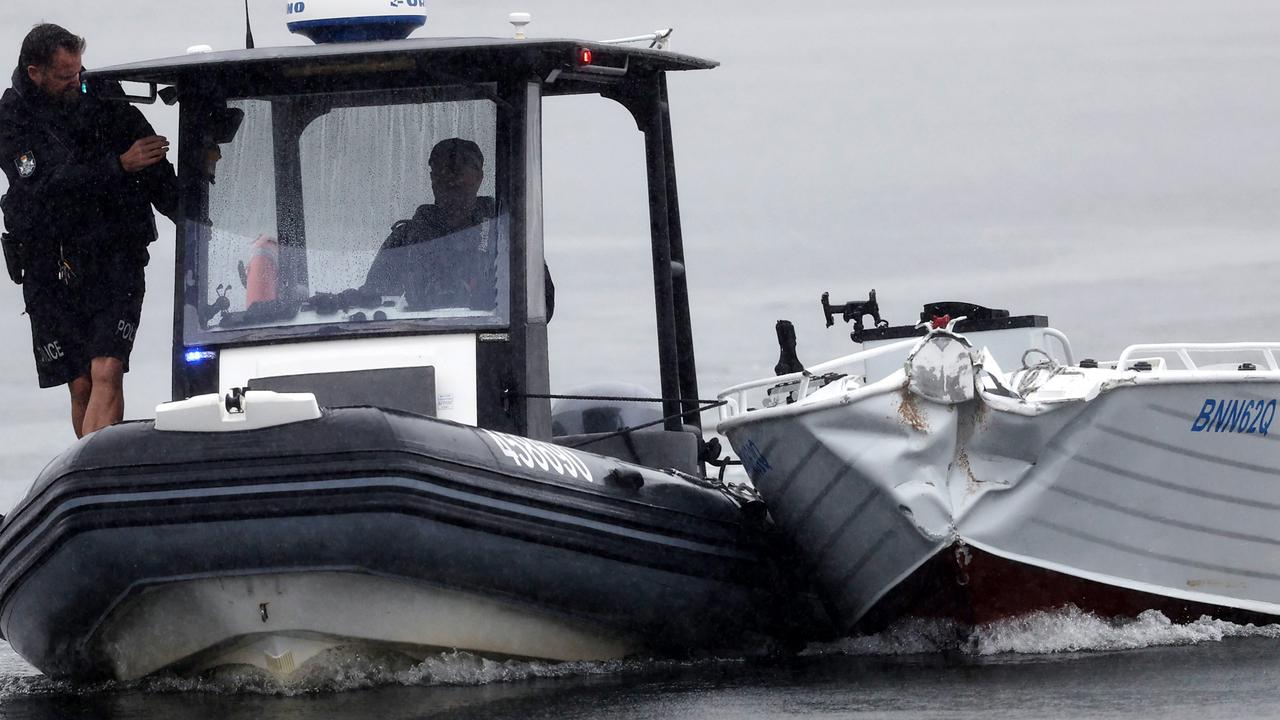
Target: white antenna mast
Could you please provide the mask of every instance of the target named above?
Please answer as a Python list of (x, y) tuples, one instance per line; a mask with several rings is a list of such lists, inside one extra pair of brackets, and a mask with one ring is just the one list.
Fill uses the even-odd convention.
[(644, 42), (649, 42), (652, 49), (665, 50), (669, 42), (669, 38), (674, 28), (658, 29), (648, 34), (636, 36), (602, 41), (608, 44), (624, 44)]

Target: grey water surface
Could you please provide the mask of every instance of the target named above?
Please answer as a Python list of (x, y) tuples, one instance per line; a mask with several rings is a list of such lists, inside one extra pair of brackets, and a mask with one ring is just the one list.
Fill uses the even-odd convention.
[(487, 661), (461, 653), (444, 654), (408, 671), (391, 672), (360, 664), (334, 666), (327, 682), (307, 688), (282, 688), (227, 678), (199, 681), (162, 677), (133, 684), (72, 688), (39, 678), (12, 676), (0, 682), (0, 718), (260, 718), (266, 720), (312, 717), (396, 720), (414, 718), (530, 718), (640, 720), (655, 718), (990, 718), (1160, 718), (1196, 720), (1280, 717), (1275, 687), (1280, 678), (1279, 627), (1243, 627), (1207, 620), (1176, 627), (1153, 613), (1122, 625), (1061, 611), (984, 630), (979, 638), (957, 643), (945, 627), (909, 624), (878, 636), (811, 648), (797, 657), (775, 658), (556, 664)]

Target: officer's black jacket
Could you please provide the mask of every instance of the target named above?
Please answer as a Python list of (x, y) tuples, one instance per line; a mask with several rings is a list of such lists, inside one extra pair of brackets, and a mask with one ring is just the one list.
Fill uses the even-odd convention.
[[(120, 92), (118, 85), (98, 88), (99, 92), (83, 96), (77, 105), (62, 107), (48, 101), (20, 67), (13, 73), (12, 86), (0, 98), (0, 161), (10, 186), (1, 202), (7, 232), (21, 239), (25, 248), (25, 264), (29, 280), (43, 285), (55, 277), (60, 254), (72, 263), (82, 277), (92, 274), (96, 268), (123, 263), (146, 263), (146, 245), (157, 237), (151, 204), (170, 217), (176, 216), (177, 196), (173, 167), (167, 160), (138, 173), (125, 173), (118, 158), (138, 139), (155, 133), (140, 112), (129, 103), (105, 100), (98, 96)], [(28, 158), (24, 177), (22, 157)]]
[[(399, 295), (407, 293), (412, 305), (416, 291), (425, 290), (434, 297), (431, 305), (441, 307), (451, 304), (479, 309), (492, 307), (496, 300), (495, 282), (493, 260), (475, 244), (479, 236), (465, 229), (451, 229), (446, 225), (443, 212), (435, 204), (425, 204), (417, 209), (412, 219), (398, 221), (374, 258), (362, 289), (382, 295)], [(475, 228), (498, 214), (494, 197), (479, 196), (469, 220), (469, 228)], [(553, 317), (555, 305), (555, 286), (548, 268), (544, 262), (544, 295), (547, 322)], [(411, 252), (415, 245), (431, 246), (428, 252)], [(467, 290), (462, 293), (458, 283), (466, 284)]]

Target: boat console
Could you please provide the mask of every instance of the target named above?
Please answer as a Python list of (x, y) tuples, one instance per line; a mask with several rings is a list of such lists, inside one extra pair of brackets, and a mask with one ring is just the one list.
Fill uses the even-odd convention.
[[(404, 394), (424, 396), (414, 407), (435, 407), (443, 418), (540, 439), (552, 439), (546, 326), (555, 296), (543, 255), (541, 105), (563, 95), (596, 95), (627, 107), (645, 137), (661, 379), (661, 431), (699, 433), (698, 395), (676, 195), (665, 72), (714, 67), (717, 63), (656, 49), (583, 41), (480, 38), (342, 42), (299, 47), (207, 52), (95, 71), (94, 78), (139, 83), (180, 106), (181, 215), (178, 237), (173, 356), (173, 400), (263, 385), (264, 377), (434, 366), (434, 386), (405, 386)], [(319, 41), (336, 39), (305, 12), (290, 16), (290, 27)], [(393, 24), (410, 29), (420, 12), (401, 8)], [(436, 160), (459, 177), (432, 178)], [(670, 464), (701, 468), (696, 454)], [(373, 347), (392, 348), (389, 363)]]

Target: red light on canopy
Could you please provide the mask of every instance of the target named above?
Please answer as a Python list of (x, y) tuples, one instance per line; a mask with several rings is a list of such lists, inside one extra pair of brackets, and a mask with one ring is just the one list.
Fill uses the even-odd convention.
[(580, 48), (578, 59), (580, 64), (585, 65), (591, 64), (593, 60), (593, 53), (591, 49), (587, 48)]

